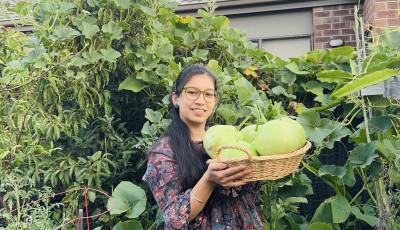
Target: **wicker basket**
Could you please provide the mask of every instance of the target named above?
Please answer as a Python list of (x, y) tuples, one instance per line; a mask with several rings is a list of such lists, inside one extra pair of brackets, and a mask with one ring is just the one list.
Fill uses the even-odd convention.
[[(254, 156), (246, 149), (240, 146), (234, 145), (225, 145), (218, 148), (216, 153), (217, 157), (214, 159), (207, 160), (207, 164), (212, 163), (217, 163), (221, 162), (226, 163), (228, 167), (232, 167), (240, 165), (246, 165), (247, 167), (252, 169), (252, 173), (248, 174), (239, 181), (247, 181), (245, 182), (268, 180), (276, 180), (284, 177), (288, 175), (297, 169), (305, 154), (309, 150), (311, 146), (311, 142), (307, 141), (304, 147), (300, 149), (290, 153), (267, 156)], [(220, 152), (224, 149), (236, 149), (241, 150), (247, 153), (248, 157), (230, 158), (220, 158)]]

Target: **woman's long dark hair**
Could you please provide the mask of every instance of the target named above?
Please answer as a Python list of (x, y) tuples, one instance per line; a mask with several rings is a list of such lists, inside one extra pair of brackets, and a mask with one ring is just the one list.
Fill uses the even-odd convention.
[(203, 74), (207, 75), (214, 81), (214, 90), (218, 89), (216, 80), (212, 73), (207, 68), (200, 64), (191, 64), (181, 71), (174, 83), (169, 99), (169, 103), (168, 108), (172, 122), (163, 135), (169, 137), (170, 144), (171, 148), (174, 153), (177, 164), (177, 175), (182, 182), (184, 189), (192, 188), (199, 180), (207, 169), (205, 162), (208, 157), (203, 151), (201, 147), (191, 139), (190, 131), (188, 127), (181, 119), (179, 113), (179, 109), (174, 106), (172, 99), (172, 92), (179, 96), (180, 96), (184, 87), (191, 78), (196, 75)]

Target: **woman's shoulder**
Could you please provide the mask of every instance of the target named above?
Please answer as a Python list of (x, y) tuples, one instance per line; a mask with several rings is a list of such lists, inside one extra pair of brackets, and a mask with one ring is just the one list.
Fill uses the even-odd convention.
[(174, 155), (170, 145), (169, 138), (168, 136), (161, 136), (152, 146), (148, 151), (149, 155), (151, 153), (155, 153), (162, 154), (168, 156), (172, 158), (173, 156)]

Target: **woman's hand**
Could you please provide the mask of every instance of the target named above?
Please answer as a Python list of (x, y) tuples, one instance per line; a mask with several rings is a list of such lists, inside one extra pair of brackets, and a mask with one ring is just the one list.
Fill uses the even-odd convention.
[(247, 183), (249, 183), (244, 181), (239, 180), (250, 173), (251, 173), (251, 169), (247, 169), (245, 165), (241, 165), (233, 167), (227, 168), (227, 165), (224, 163), (210, 163), (208, 167), (208, 169), (205, 173), (206, 176), (208, 181), (215, 184), (218, 184), (226, 188), (233, 187), (241, 186)]

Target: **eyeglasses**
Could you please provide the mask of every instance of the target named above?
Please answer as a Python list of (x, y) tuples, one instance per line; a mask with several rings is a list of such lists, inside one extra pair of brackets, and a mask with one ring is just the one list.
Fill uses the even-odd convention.
[(185, 87), (183, 90), (185, 93), (187, 99), (191, 101), (194, 101), (198, 99), (201, 93), (203, 96), (206, 102), (215, 102), (216, 100), (215, 90), (209, 89), (202, 91), (195, 87)]

